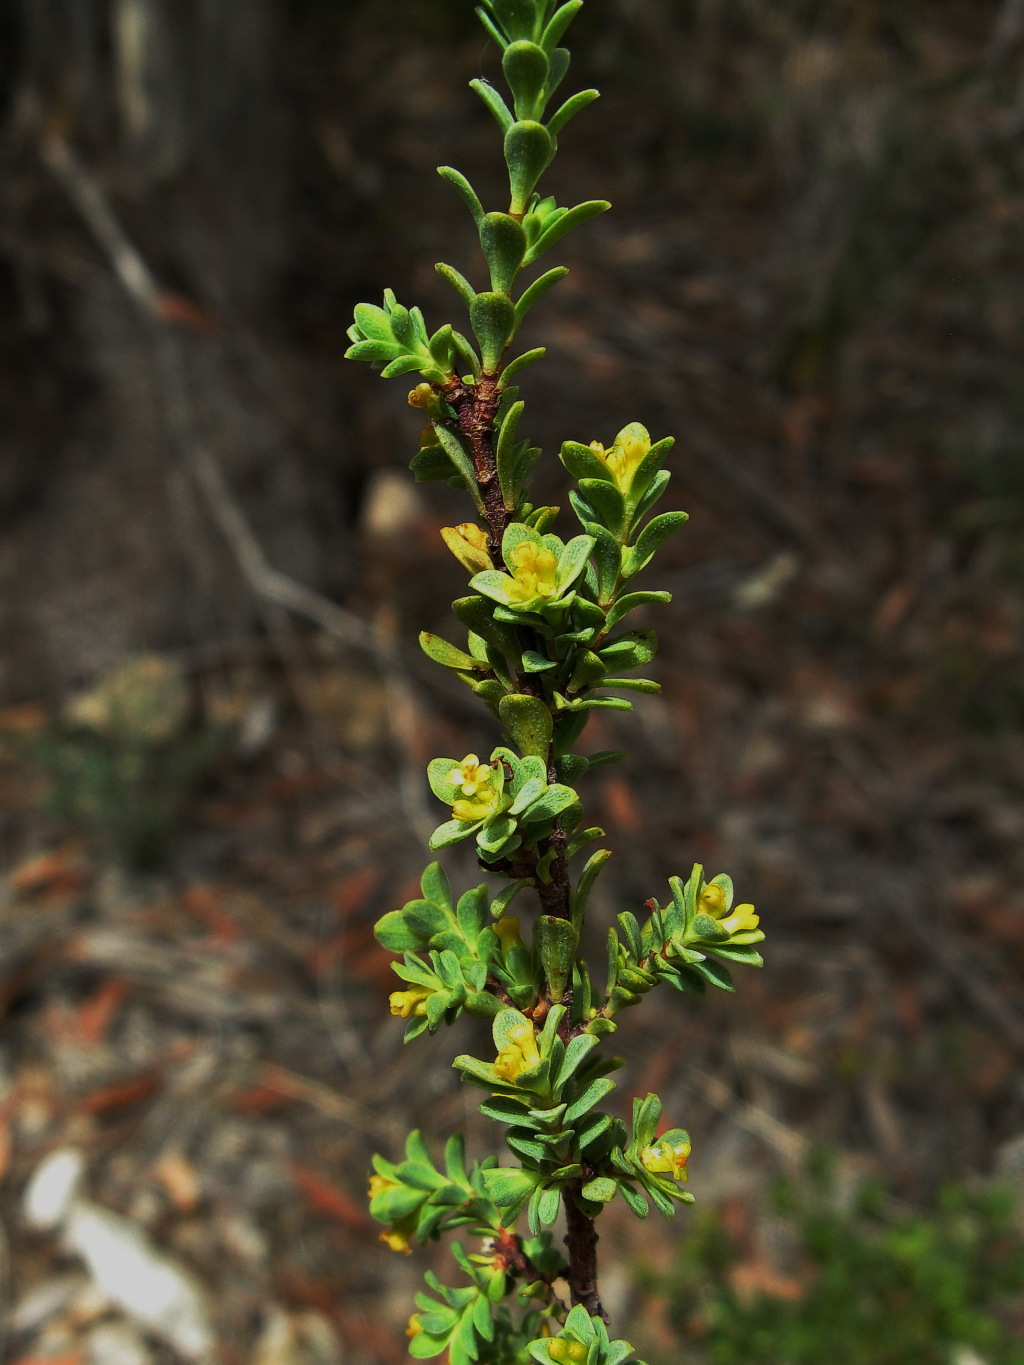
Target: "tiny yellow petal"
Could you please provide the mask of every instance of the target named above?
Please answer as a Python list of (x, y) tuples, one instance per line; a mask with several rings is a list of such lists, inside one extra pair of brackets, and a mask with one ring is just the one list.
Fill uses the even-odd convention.
[(420, 1321), (418, 1315), (412, 1315), (409, 1319), (405, 1334), (408, 1338), (412, 1339), (424, 1330)]
[(403, 1018), (408, 1018), (412, 1015), (423, 1016), (426, 1012), (425, 1002), (431, 993), (420, 987), (414, 987), (410, 989), (391, 993), (389, 997), (389, 1006), (391, 1014)]
[(434, 391), (428, 383), (421, 383), (408, 393), (408, 402), (411, 407), (428, 410), (434, 398)]
[(506, 915), (499, 919), (493, 927), (501, 942), (504, 957), (512, 947), (522, 943), (519, 918)]
[(493, 568), (493, 564), (488, 549), (488, 540), (486, 532), (476, 524), (467, 522), (455, 527), (442, 527), (441, 536), (452, 553), (466, 569), (475, 574)]
[(410, 1239), (408, 1233), (397, 1229), (392, 1230), (381, 1233), (379, 1239), (383, 1242), (393, 1251), (403, 1253), (407, 1255), (411, 1254)]
[(686, 1167), (691, 1150), (691, 1144), (687, 1142), (671, 1143), (663, 1139), (657, 1143), (644, 1148), (640, 1153), (640, 1159), (645, 1168), (653, 1174), (668, 1174), (675, 1180), (687, 1179)]
[(715, 918), (720, 918), (727, 912), (726, 894), (725, 890), (720, 884), (710, 883), (704, 887), (699, 898), (698, 909)]
[(720, 927), (730, 934), (755, 930), (759, 924), (759, 918), (752, 904), (744, 904), (736, 907), (730, 915), (720, 921)]

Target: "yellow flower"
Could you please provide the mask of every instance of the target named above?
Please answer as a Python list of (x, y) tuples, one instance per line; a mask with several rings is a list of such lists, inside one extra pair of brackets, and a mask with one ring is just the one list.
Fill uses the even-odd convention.
[(499, 1052), (494, 1064), (495, 1070), (501, 1079), (511, 1083), (520, 1075), (536, 1067), (541, 1060), (532, 1024), (525, 1024), (509, 1031), (509, 1044)]
[(506, 915), (499, 919), (493, 927), (501, 942), (503, 960), (511, 949), (516, 946), (525, 946), (521, 937), (518, 917)]
[(424, 1330), (418, 1316), (414, 1314), (409, 1318), (406, 1330), (406, 1336), (411, 1339), (418, 1335)]
[(401, 1228), (396, 1225), (391, 1229), (380, 1234), (379, 1239), (383, 1242), (393, 1251), (403, 1253), (407, 1255), (411, 1254), (410, 1229)]
[(393, 1015), (406, 1019), (411, 1015), (422, 1016), (426, 1014), (425, 1002), (431, 992), (421, 987), (413, 987), (407, 990), (390, 993), (389, 1000), (390, 1011)]
[(691, 1144), (687, 1141), (672, 1143), (665, 1138), (643, 1149), (640, 1153), (640, 1159), (645, 1168), (653, 1174), (670, 1174), (673, 1180), (687, 1179), (686, 1165), (691, 1151)]
[(759, 917), (755, 912), (755, 907), (751, 904), (743, 904), (734, 908), (732, 914), (720, 921), (720, 927), (731, 935), (736, 933), (756, 930), (759, 924)]
[(722, 918), (728, 908), (725, 890), (719, 883), (710, 883), (705, 886), (700, 894), (698, 904), (698, 910), (716, 919)]
[(583, 1343), (576, 1341), (570, 1341), (565, 1338), (560, 1337), (551, 1341), (547, 1348), (552, 1359), (563, 1365), (582, 1365), (587, 1360), (588, 1349)]
[(524, 540), (514, 547), (508, 555), (508, 563), (512, 571), (513, 583), (508, 589), (509, 598), (523, 603), (533, 601), (539, 598), (548, 599), (555, 595), (557, 558), (553, 552), (540, 543), (530, 540)]
[(434, 397), (434, 392), (430, 385), (424, 382), (419, 384), (408, 393), (408, 402), (411, 407), (427, 410), (431, 407)]
[(369, 1179), (368, 1195), (371, 1200), (380, 1194), (391, 1188), (398, 1188), (398, 1182), (377, 1174), (373, 1174)]
[(457, 799), (453, 801), (453, 815), (458, 820), (469, 822), (482, 819), (492, 811), (498, 799), (498, 794), (493, 785), (494, 770), (488, 763), (481, 763), (476, 754), (468, 754), (461, 763), (450, 771), (447, 780), (469, 800)]
[(492, 569), (493, 563), (487, 547), (488, 541), (487, 533), (475, 523), (466, 522), (454, 527), (443, 527), (440, 533), (446, 545), (459, 562), (473, 574)]
[(593, 441), (590, 447), (594, 454), (606, 464), (620, 492), (627, 493), (637, 469), (651, 448), (651, 442), (644, 429), (636, 423), (620, 431), (611, 447), (606, 448), (599, 441)]

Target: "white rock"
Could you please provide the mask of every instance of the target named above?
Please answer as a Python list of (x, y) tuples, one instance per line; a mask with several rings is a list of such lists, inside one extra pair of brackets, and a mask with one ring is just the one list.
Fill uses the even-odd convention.
[(86, 1345), (90, 1365), (152, 1365), (152, 1355), (133, 1328), (125, 1323), (103, 1323), (88, 1334)]
[(198, 1286), (177, 1264), (154, 1248), (142, 1230), (121, 1216), (82, 1201), (72, 1207), (64, 1228), (63, 1239), (67, 1248), (82, 1257), (94, 1281), (108, 1297), (138, 1323), (190, 1360), (204, 1360), (213, 1348), (213, 1337), (203, 1299)]
[(59, 1149), (49, 1154), (36, 1169), (27, 1186), (23, 1198), (23, 1216), (30, 1226), (39, 1230), (53, 1229), (65, 1220), (78, 1194), (85, 1171), (84, 1157), (78, 1149), (68, 1147)]
[(79, 1274), (45, 1282), (30, 1290), (19, 1300), (10, 1316), (10, 1325), (16, 1333), (30, 1335), (35, 1333), (51, 1319), (64, 1311), (76, 1298), (88, 1283), (84, 1276)]

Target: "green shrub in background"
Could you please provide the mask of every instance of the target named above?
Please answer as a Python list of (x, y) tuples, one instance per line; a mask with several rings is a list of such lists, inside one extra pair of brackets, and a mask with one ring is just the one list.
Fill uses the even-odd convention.
[(789, 1237), (791, 1297), (756, 1290), (734, 1274), (742, 1258), (718, 1215), (704, 1212), (669, 1276), (654, 1281), (668, 1295), (671, 1320), (682, 1336), (685, 1360), (713, 1365), (1024, 1365), (1024, 1240), (1008, 1190), (972, 1190), (954, 1183), (944, 1188), (930, 1212), (907, 1211), (873, 1183), (860, 1187), (850, 1207), (840, 1208), (835, 1183), (821, 1172), (805, 1184), (784, 1183), (776, 1192), (776, 1213)]
[(92, 833), (128, 866), (141, 870), (154, 868), (163, 861), (189, 800), (223, 748), (223, 736), (211, 727), (192, 724), (190, 692), (186, 680), (175, 666), (159, 656), (144, 655), (128, 660), (75, 700), (35, 743), (35, 752), (50, 782), (48, 805), (56, 815)]

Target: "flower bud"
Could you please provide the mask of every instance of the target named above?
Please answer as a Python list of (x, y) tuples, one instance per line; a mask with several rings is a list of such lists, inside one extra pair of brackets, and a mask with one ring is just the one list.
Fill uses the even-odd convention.
[(475, 523), (467, 522), (455, 527), (445, 527), (441, 529), (441, 535), (446, 545), (461, 564), (473, 574), (492, 569), (493, 565), (487, 546), (487, 533)]

